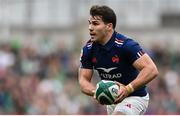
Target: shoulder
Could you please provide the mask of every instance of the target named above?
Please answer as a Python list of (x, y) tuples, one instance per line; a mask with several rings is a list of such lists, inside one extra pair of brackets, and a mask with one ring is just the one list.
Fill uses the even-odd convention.
[(133, 39), (127, 36), (116, 32), (115, 41), (115, 45), (118, 45), (116, 44), (123, 46), (131, 45), (136, 44), (138, 44), (138, 42), (137, 42)]
[(83, 50), (91, 50), (93, 45), (93, 42), (90, 40), (88, 40), (83, 47)]
[(121, 49), (119, 50), (132, 51), (133, 51), (137, 49), (141, 49), (141, 47), (138, 42), (133, 39), (121, 34), (117, 33), (114, 41), (116, 43), (114, 45), (119, 48)]
[(125, 41), (125, 42), (123, 46), (124, 49), (135, 49), (137, 47), (141, 48), (141, 47), (137, 41), (133, 39), (129, 38)]
[(128, 38), (125, 43), (124, 46), (132, 46), (138, 44), (139, 46), (139, 43), (133, 39), (129, 38)]
[(82, 50), (83, 54), (90, 54), (92, 50), (93, 46), (93, 42), (90, 40), (89, 39), (83, 47)]

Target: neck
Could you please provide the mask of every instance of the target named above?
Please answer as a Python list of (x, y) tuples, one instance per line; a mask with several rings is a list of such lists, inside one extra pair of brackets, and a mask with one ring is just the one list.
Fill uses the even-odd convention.
[(104, 45), (111, 39), (112, 35), (114, 32), (114, 30), (110, 30), (112, 31), (108, 32), (106, 36), (101, 40), (104, 40), (100, 43), (103, 45)]

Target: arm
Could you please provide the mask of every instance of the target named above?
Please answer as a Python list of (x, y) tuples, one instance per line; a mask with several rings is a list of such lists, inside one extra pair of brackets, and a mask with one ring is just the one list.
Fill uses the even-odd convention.
[(158, 75), (158, 71), (156, 66), (150, 57), (146, 54), (143, 55), (143, 56), (136, 60), (133, 64), (134, 67), (140, 71), (140, 72), (135, 80), (134, 80), (130, 83), (134, 89), (135, 90), (136, 90), (141, 87), (145, 85), (151, 81)]
[(86, 94), (86, 95), (93, 96), (96, 88), (91, 82), (92, 77), (93, 73), (93, 70), (91, 69), (87, 69), (79, 68), (79, 72), (78, 76), (80, 87), (82, 92)]
[(140, 71), (140, 72), (135, 80), (134, 80), (130, 83), (132, 86), (134, 90), (136, 90), (141, 87), (145, 85), (151, 81), (158, 75), (158, 71), (156, 66), (150, 57), (146, 54), (143, 55), (143, 56), (136, 60), (133, 64), (134, 67)]
[(126, 86), (121, 84), (117, 82), (118, 85), (122, 87), (122, 90), (120, 91), (120, 95), (115, 102), (115, 103), (119, 103), (121, 101), (131, 93), (135, 90), (136, 90), (141, 87), (145, 85), (151, 81), (158, 75), (158, 71), (156, 66), (149, 56), (146, 54), (144, 54), (144, 55), (140, 57), (140, 58), (135, 61), (134, 60), (133, 66), (140, 71), (140, 72), (137, 77), (137, 78), (132, 81), (132, 82), (127, 85)]

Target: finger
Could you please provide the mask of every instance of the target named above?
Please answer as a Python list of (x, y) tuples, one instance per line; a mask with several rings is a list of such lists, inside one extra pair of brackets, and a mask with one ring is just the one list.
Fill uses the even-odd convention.
[(120, 98), (116, 100), (115, 99), (114, 104), (116, 104), (122, 101), (122, 98)]
[(115, 82), (116, 84), (120, 86), (122, 86), (124, 85), (116, 81)]
[(125, 98), (126, 94), (126, 91), (123, 89), (122, 88), (119, 92), (119, 95), (116, 101), (119, 100), (120, 101)]
[(96, 95), (94, 93), (93, 98), (96, 99)]
[(113, 103), (115, 104), (119, 103), (124, 99), (124, 95), (118, 99)]
[(121, 94), (120, 95), (114, 102), (115, 104), (120, 102), (120, 100), (121, 102), (124, 97), (124, 94), (123, 93)]

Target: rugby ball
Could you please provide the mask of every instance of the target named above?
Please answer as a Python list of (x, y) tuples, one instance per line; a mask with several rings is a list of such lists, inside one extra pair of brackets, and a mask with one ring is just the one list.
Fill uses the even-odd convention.
[(109, 105), (113, 104), (115, 100), (119, 95), (118, 90), (119, 92), (119, 87), (114, 81), (106, 80), (103, 80), (99, 81), (96, 85), (96, 87), (95, 96), (97, 100), (100, 104)]

